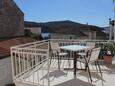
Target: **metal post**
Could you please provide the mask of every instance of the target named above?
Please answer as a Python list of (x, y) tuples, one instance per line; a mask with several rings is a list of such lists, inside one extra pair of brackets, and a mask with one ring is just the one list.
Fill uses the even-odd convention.
[(113, 12), (114, 10), (114, 14), (113, 25), (113, 39), (115, 43), (115, 0), (113, 0), (114, 9)]
[(48, 82), (48, 86), (50, 86), (49, 74), (50, 70), (50, 60), (49, 62), (50, 56), (50, 40), (48, 40), (48, 53), (47, 54), (48, 58), (47, 56), (48, 61), (47, 59), (48, 71), (47, 78)]
[(11, 53), (11, 57), (12, 69), (12, 74), (13, 80), (15, 75), (14, 70), (14, 58), (16, 57), (13, 57), (13, 48), (10, 48)]
[(111, 19), (109, 17), (109, 41), (113, 40), (112, 39), (112, 28)]
[(114, 38), (114, 43), (115, 41), (115, 18), (113, 22), (114, 22), (113, 30)]

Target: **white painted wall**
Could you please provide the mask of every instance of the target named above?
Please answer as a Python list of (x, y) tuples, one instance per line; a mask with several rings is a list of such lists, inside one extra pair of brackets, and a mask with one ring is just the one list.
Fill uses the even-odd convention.
[(79, 38), (75, 35), (71, 35), (61, 34), (49, 34), (51, 35), (51, 39), (70, 39), (71, 36), (72, 39)]
[(9, 56), (8, 58), (0, 59), (0, 86), (5, 86), (5, 85), (13, 82), (12, 79), (12, 73), (11, 62), (11, 58)]
[(85, 33), (88, 37), (87, 39), (96, 39), (96, 31), (86, 30), (81, 32)]
[(25, 27), (25, 29), (29, 29), (32, 33), (39, 34), (37, 35), (41, 34), (41, 27)]

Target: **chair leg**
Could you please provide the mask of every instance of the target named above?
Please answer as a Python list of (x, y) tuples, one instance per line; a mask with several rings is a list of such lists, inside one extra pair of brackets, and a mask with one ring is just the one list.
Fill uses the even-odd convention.
[(70, 67), (70, 63), (69, 58), (68, 56), (68, 60), (69, 66), (67, 67)]
[(87, 71), (88, 66), (89, 65), (85, 64), (85, 71)]
[(58, 56), (58, 69), (60, 69), (60, 56)]
[[(69, 56), (67, 57), (68, 59), (67, 59), (68, 60), (68, 65), (66, 66), (68, 69), (66, 75), (68, 74), (69, 68), (70, 66)], [(68, 66), (68, 67), (67, 66)]]
[(91, 73), (90, 72), (89, 65), (87, 63), (87, 67), (90, 79), (91, 83), (92, 83)]
[(101, 76), (102, 78), (102, 74), (100, 66), (98, 61), (95, 62), (97, 63)]
[(50, 64), (51, 66), (51, 61), (53, 56), (52, 54), (50, 60)]
[(95, 60), (95, 65), (97, 73), (98, 73), (97, 62)]
[(86, 63), (89, 75), (89, 77), (92, 84), (92, 80), (90, 71), (88, 63), (86, 59), (87, 58), (84, 58)]

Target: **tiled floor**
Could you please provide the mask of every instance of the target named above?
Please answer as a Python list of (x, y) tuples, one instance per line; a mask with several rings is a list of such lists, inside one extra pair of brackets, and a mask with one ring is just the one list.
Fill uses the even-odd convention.
[[(72, 68), (73, 66), (73, 62), (71, 59), (70, 64), (69, 66), (68, 64), (68, 60), (63, 60), (60, 62), (61, 66), (60, 64), (61, 69), (59, 70), (58, 71), (57, 64), (58, 63), (56, 59), (55, 59), (51, 61), (53, 62), (52, 63), (50, 67), (50, 75), (49, 73), (50, 86), (114, 86), (115, 84), (115, 63), (113, 59), (113, 64), (111, 65), (107, 65), (100, 61), (101, 68), (103, 76), (101, 78), (99, 71), (97, 71), (95, 65), (90, 65), (91, 73), (93, 81), (93, 82), (91, 85), (87, 71), (83, 71), (79, 70), (77, 72), (76, 79), (73, 74), (73, 70), (65, 70), (62, 68), (69, 68), (67, 67)], [(47, 83), (48, 83), (47, 76), (47, 64), (46, 62), (42, 65), (41, 63), (42, 68), (40, 69), (39, 70), (40, 66), (35, 69), (24, 75), (21, 78), (22, 81), (27, 82), (29, 83), (38, 85), (38, 83), (42, 86), (48, 86)], [(84, 65), (80, 63), (79, 62), (77, 66), (81, 68), (82, 67), (83, 69)]]

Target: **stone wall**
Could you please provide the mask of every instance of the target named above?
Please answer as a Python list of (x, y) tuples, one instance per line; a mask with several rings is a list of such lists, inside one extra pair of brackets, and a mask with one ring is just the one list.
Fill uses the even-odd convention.
[(0, 0), (1, 1), (0, 14), (0, 38), (1, 38), (9, 37), (20, 36), (24, 35), (24, 16), (22, 12), (20, 12), (20, 11), (17, 7), (15, 3), (14, 4), (13, 0)]

